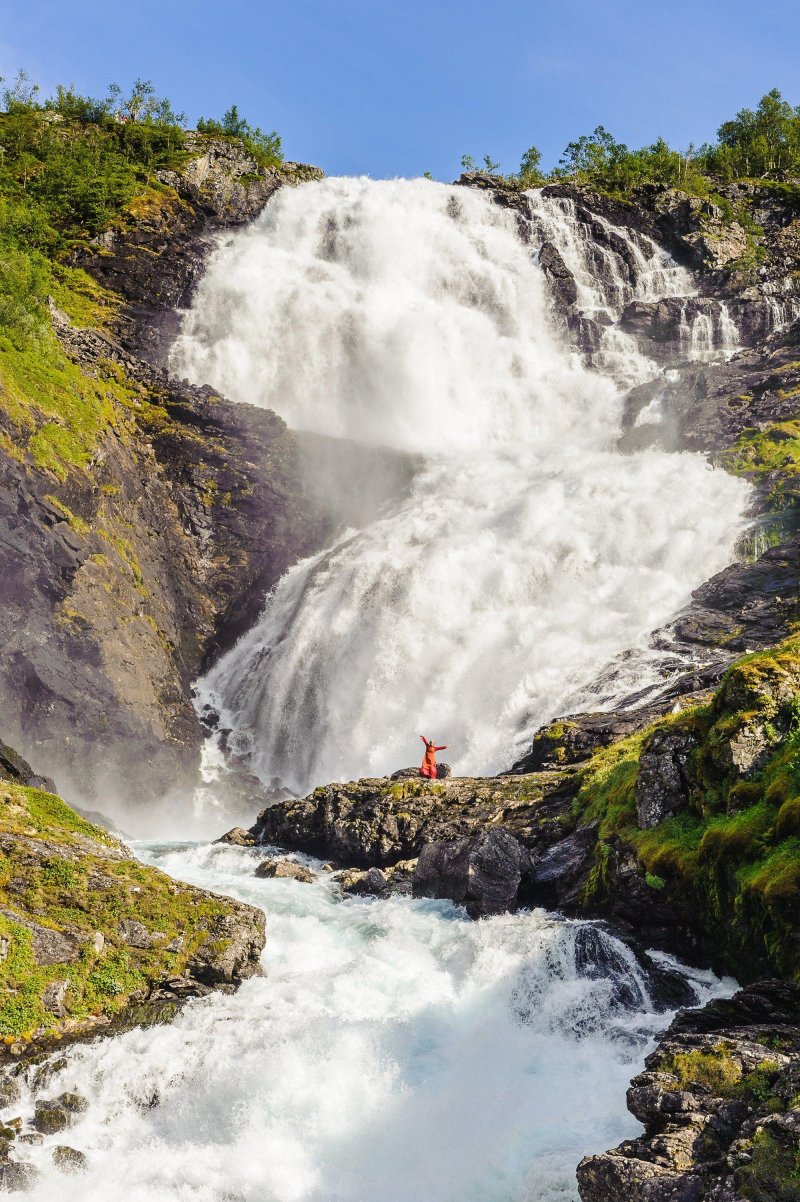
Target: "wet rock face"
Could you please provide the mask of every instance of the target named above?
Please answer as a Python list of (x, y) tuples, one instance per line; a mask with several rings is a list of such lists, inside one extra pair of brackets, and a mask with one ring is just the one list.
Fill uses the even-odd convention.
[(241, 225), (255, 218), (279, 188), (322, 177), (320, 169), (288, 163), (279, 168), (260, 168), (242, 147), (224, 140), (189, 134), (185, 142), (190, 158), (180, 169), (157, 171), (157, 179), (171, 189), (160, 204), (152, 205), (126, 227), (105, 232), (98, 241), (97, 250), (80, 250), (75, 261), (125, 300), (118, 331), (128, 349), (152, 363), (161, 364), (179, 325), (175, 309), (188, 305), (193, 287), (200, 277), (216, 231)]
[(56, 792), (54, 783), (50, 778), (37, 775), (28, 763), (12, 748), (0, 741), (0, 779), (39, 789), (48, 792)]
[(598, 823), (594, 822), (580, 828), (556, 842), (535, 857), (526, 876), (523, 893), (526, 904), (541, 905), (551, 908), (579, 905), (581, 894), (586, 882), (587, 865), (593, 853), (597, 837)]
[(654, 1202), (732, 1202), (742, 1199), (782, 1199), (800, 1148), (800, 1113), (794, 1108), (800, 1076), (800, 986), (778, 981), (754, 984), (731, 999), (711, 1002), (701, 1010), (680, 1014), (627, 1092), (629, 1109), (645, 1126), (644, 1134), (603, 1155), (585, 1157), (577, 1169), (582, 1202), (616, 1202), (624, 1196)]
[(476, 837), (458, 840), (427, 843), (422, 847), (413, 877), (413, 896), (450, 899), (465, 906), (472, 918), (505, 912), (514, 908), (522, 875), (529, 865), (529, 855), (515, 837), (501, 829), (484, 830)]
[(638, 826), (643, 829), (654, 827), (684, 806), (688, 798), (687, 764), (689, 756), (695, 745), (694, 737), (686, 732), (658, 729), (650, 738), (641, 753), (639, 772), (635, 788)]
[[(104, 787), (138, 805), (193, 787), (204, 732), (191, 704), (191, 685), (208, 659), (250, 625), (269, 590), (294, 559), (318, 549), (330, 535), (330, 520), (309, 498), (305, 484), (306, 464), (298, 440), (275, 414), (226, 402), (211, 390), (173, 384), (93, 331), (73, 331), (62, 315), (53, 314), (66, 348), (88, 375), (102, 374), (111, 358), (156, 409), (157, 419), (148, 424), (146, 408), (133, 425), (127, 413), (103, 441), (91, 476), (76, 472), (62, 486), (48, 473), (0, 453), (0, 638), (6, 651), (0, 666), (0, 697), (8, 739), (34, 753), (65, 790), (85, 800)], [(14, 780), (19, 769), (0, 757), (0, 775)]]
[(577, 285), (573, 276), (556, 247), (550, 241), (545, 241), (540, 248), (539, 257), (539, 263), (550, 284), (551, 290), (560, 308), (569, 309), (575, 305), (578, 297)]

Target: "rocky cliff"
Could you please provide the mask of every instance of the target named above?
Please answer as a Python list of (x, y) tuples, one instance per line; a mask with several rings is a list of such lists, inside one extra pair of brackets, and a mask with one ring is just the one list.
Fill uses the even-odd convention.
[(249, 624), (267, 592), (290, 563), (320, 546), (329, 537), (332, 518), (320, 508), (298, 440), (274, 414), (228, 403), (211, 391), (177, 384), (156, 367), (162, 318), (168, 323), (194, 277), (215, 231), (254, 216), (276, 189), (316, 175), (312, 168), (260, 169), (229, 142), (201, 139), (180, 171), (168, 171), (131, 204), (92, 250), (81, 249), (56, 300), (51, 302), (52, 331), (29, 349), (5, 343), (0, 358), (0, 601), (0, 694), (6, 735), (52, 773), (72, 796), (85, 798), (102, 786), (108, 796), (139, 803), (192, 787), (203, 733), (191, 705), (191, 683), (214, 650)]
[[(557, 185), (557, 195), (574, 205), (587, 236), (626, 259), (607, 222), (656, 239), (695, 271), (698, 294), (675, 301), (630, 304), (619, 320), (672, 375), (629, 394), (622, 450), (651, 444), (696, 449), (754, 482), (756, 527), (735, 564), (698, 590), (691, 605), (652, 640), (680, 665), (665, 685), (610, 712), (565, 717), (535, 734), (526, 756), (499, 778), (437, 782), (370, 780), (332, 785), (263, 811), (248, 838), (314, 852), (348, 866), (374, 870), (367, 887), (390, 888), (394, 867), (420, 896), (452, 897), (477, 916), (529, 904), (607, 918), (641, 938), (752, 981), (766, 974), (800, 976), (800, 776), (797, 520), (800, 232), (796, 188), (734, 184), (714, 203), (656, 187), (622, 199)], [(314, 177), (311, 168), (262, 169), (226, 140), (190, 139), (185, 163), (159, 174), (94, 244), (77, 250), (52, 305), (49, 336), (33, 350), (4, 346), (0, 362), (0, 684), (5, 734), (75, 794), (141, 802), (192, 786), (203, 732), (191, 704), (191, 683), (211, 657), (250, 624), (267, 591), (292, 562), (322, 546), (345, 514), (323, 506), (326, 473), (377, 474), (390, 492), (404, 487), (410, 465), (298, 437), (275, 415), (172, 380), (163, 370), (163, 353), (217, 231), (253, 218), (276, 190)], [(178, 885), (134, 863), (119, 842), (75, 814), (14, 754), (0, 747), (4, 885), (2, 958), (12, 994), (2, 1020), (11, 1038), (95, 1023), (138, 1000), (172, 998), (248, 975), (262, 937), (255, 912)], [(769, 1198), (771, 1166), (797, 1154), (791, 1106), (797, 1048), (783, 1029), (797, 1020), (764, 1004), (717, 1015), (710, 1031), (676, 1028), (633, 1088), (631, 1107), (647, 1126), (645, 1137), (581, 1167), (581, 1188), (592, 1202), (637, 1190), (644, 1199)], [(598, 323), (577, 310), (577, 285), (557, 247), (546, 241), (539, 252), (565, 330), (589, 363), (599, 347)], [(700, 314), (717, 334), (727, 313), (746, 346), (728, 362), (699, 362), (686, 355), (685, 326)], [(524, 194), (475, 174), (463, 180), (516, 212), (522, 237), (532, 239), (537, 215)]]
[(788, 1202), (797, 1196), (797, 1166), (800, 1153), (800, 1115), (797, 1090), (800, 1083), (800, 988), (775, 981), (749, 987), (728, 1000), (709, 1003), (703, 1010), (680, 1014), (627, 1092), (628, 1109), (644, 1124), (644, 1134), (604, 1154), (585, 1158), (577, 1169), (582, 1202), (614, 1202), (623, 1197), (649, 1202)]

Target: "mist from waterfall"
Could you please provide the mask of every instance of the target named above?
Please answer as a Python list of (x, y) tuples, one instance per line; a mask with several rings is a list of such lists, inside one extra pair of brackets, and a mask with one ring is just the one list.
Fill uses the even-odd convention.
[[(217, 708), (235, 746), (265, 781), (277, 779), (298, 792), (329, 780), (384, 773), (414, 760), (421, 732), (449, 745), (448, 758), (459, 773), (495, 772), (510, 764), (538, 724), (569, 708), (604, 664), (672, 615), (696, 585), (727, 563), (742, 521), (749, 490), (696, 455), (616, 451), (625, 385), (658, 372), (614, 323), (626, 301), (686, 293), (691, 278), (649, 240), (614, 229), (602, 264), (571, 209), (539, 195), (527, 244), (514, 214), (477, 191), (422, 181), (333, 179), (281, 191), (253, 226), (226, 239), (213, 256), (172, 354), (172, 371), (215, 387), (233, 399), (275, 409), (292, 427), (425, 455), (409, 494), (362, 529), (345, 531), (332, 548), (290, 570), (268, 600), (260, 620), (201, 682), (201, 698)], [(545, 236), (562, 249), (589, 306), (605, 312), (601, 370), (588, 370), (570, 346), (537, 256)]]

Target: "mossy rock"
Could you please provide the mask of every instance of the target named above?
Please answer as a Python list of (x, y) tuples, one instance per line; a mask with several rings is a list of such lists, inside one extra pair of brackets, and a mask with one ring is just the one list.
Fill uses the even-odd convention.
[[(749, 981), (768, 974), (800, 981), (800, 646), (796, 636), (770, 650), (744, 657), (729, 669), (710, 703), (661, 720), (643, 732), (598, 751), (581, 771), (581, 786), (573, 806), (576, 819), (600, 823), (595, 865), (583, 894), (586, 913), (611, 913), (621, 892), (630, 892), (631, 882), (617, 879), (615, 868), (623, 860), (618, 847), (631, 849), (640, 866), (641, 898), (662, 913), (669, 907), (672, 918), (700, 936), (701, 946), (716, 966)], [(658, 731), (690, 733), (695, 747), (685, 765), (686, 787), (681, 810), (647, 831), (637, 829), (635, 795), (642, 754)], [(741, 756), (743, 732), (758, 732), (757, 755)]]
[(8, 1047), (106, 1022), (177, 980), (184, 995), (214, 984), (233, 984), (255, 972), (264, 940), (264, 915), (253, 908), (172, 880), (159, 870), (139, 864), (117, 838), (81, 817), (56, 795), (0, 781), (0, 1036)]

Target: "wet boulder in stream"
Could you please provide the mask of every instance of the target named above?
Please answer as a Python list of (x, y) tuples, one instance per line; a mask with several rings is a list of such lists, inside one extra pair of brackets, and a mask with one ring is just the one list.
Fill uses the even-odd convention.
[(315, 879), (314, 873), (300, 864), (287, 859), (266, 859), (257, 866), (254, 875), (262, 879), (289, 879), (304, 883), (312, 883)]
[(531, 862), (529, 854), (515, 837), (503, 829), (488, 829), (472, 837), (446, 841), (429, 842), (423, 846), (413, 877), (413, 892), (416, 897), (447, 898), (465, 906), (472, 917), (501, 913), (515, 908), (521, 878)]

